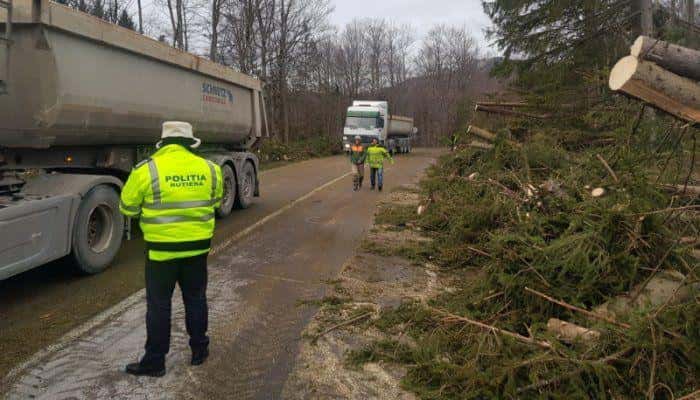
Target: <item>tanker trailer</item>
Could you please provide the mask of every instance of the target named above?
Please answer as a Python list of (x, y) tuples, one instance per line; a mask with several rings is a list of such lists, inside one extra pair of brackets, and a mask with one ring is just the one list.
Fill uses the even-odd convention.
[(221, 166), (226, 190), (217, 217), (227, 217), (235, 206), (245, 209), (258, 194), (258, 158), (251, 151), (266, 130), (266, 124), (261, 81), (86, 14), (47, 0), (15, 0), (8, 4), (12, 11), (0, 8), (0, 35), (9, 33), (9, 40), (0, 40), (0, 206), (0, 280), (70, 254), (81, 272), (90, 274), (100, 272), (111, 263), (131, 225), (118, 212), (119, 191), (132, 168), (151, 153), (160, 137), (161, 123), (167, 120), (189, 121), (204, 144), (200, 154)]
[(389, 147), (395, 152), (400, 153), (407, 153), (411, 151), (411, 142), (412, 136), (418, 131), (414, 126), (414, 122), (413, 118), (394, 115), (391, 115), (389, 119), (388, 135), (388, 140), (392, 142), (392, 146)]

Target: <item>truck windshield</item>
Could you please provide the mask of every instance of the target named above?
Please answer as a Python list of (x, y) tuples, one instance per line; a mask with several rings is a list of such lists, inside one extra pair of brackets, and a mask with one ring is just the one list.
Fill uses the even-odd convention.
[(359, 128), (364, 129), (375, 129), (381, 126), (380, 118), (375, 118), (359, 117), (347, 116), (345, 127), (357, 129)]

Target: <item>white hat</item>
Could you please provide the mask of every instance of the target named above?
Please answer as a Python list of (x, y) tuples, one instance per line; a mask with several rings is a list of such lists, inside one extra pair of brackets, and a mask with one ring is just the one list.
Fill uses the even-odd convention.
[[(196, 142), (189, 146), (192, 148), (197, 148), (201, 145), (201, 140), (193, 136), (193, 129), (191, 124), (186, 122), (172, 121), (165, 121), (162, 126), (162, 134), (161, 139), (172, 138), (184, 138), (194, 140), (192, 141)], [(162, 145), (162, 140), (156, 144), (156, 148), (160, 148)]]
[(361, 140), (361, 136), (358, 135), (353, 138), (356, 140)]

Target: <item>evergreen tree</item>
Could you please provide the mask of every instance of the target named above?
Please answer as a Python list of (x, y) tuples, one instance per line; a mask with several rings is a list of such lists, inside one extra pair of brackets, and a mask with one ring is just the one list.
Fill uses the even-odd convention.
[(506, 77), (514, 72), (518, 74), (516, 84), (536, 96), (532, 101), (554, 104), (563, 102), (585, 102), (591, 97), (581, 95), (581, 86), (586, 84), (601, 71), (608, 67), (628, 50), (629, 42), (628, 33), (631, 29), (630, 17), (632, 13), (628, 1), (612, 0), (491, 0), (482, 2), (485, 10), (495, 25), (488, 33), (505, 55), (505, 60), (496, 70)]
[(117, 22), (119, 26), (132, 30), (135, 30), (135, 24), (131, 16), (127, 13), (126, 9), (122, 9), (121, 14), (120, 14)]
[[(528, 93), (530, 101), (556, 109), (562, 103), (584, 106), (590, 106), (604, 101), (613, 94), (607, 90), (607, 77), (610, 67), (622, 57), (629, 54), (629, 47), (644, 23), (640, 17), (641, 0), (483, 0), (483, 7), (495, 25), (488, 33), (505, 55), (505, 60), (496, 69), (497, 75), (508, 76), (516, 74), (515, 86)], [(692, 41), (687, 29), (674, 26), (669, 7), (664, 3), (655, 2), (652, 31), (660, 38), (690, 46)]]

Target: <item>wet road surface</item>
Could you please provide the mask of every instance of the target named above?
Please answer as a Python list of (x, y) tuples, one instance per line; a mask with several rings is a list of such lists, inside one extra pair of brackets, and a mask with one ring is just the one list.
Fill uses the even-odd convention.
[[(168, 375), (163, 379), (135, 378), (122, 373), (123, 366), (141, 356), (145, 332), (145, 295), (138, 291), (143, 279), (142, 243), (133, 240), (123, 248), (114, 267), (97, 277), (79, 278), (46, 269), (63, 267), (55, 264), (0, 284), (0, 340), (3, 355), (25, 342), (38, 349), (56, 340), (34, 340), (23, 337), (22, 332), (36, 336), (46, 324), (54, 339), (60, 330), (49, 323), (53, 315), (68, 321), (62, 327), (83, 325), (11, 373), (0, 390), (8, 399), (33, 398), (57, 399), (130, 398), (137, 399), (204, 398), (277, 399), (297, 352), (301, 331), (315, 311), (312, 307), (298, 305), (299, 300), (317, 298), (323, 294), (323, 281), (334, 277), (362, 238), (362, 234), (370, 225), (376, 201), (385, 195), (367, 191), (352, 193), (346, 158), (337, 157), (301, 163), (269, 171), (261, 176), (262, 197), (251, 209), (235, 213), (231, 218), (218, 224), (214, 250), (210, 262), (210, 329), (212, 355), (204, 366), (190, 367), (182, 304), (178, 294), (174, 295), (172, 348), (167, 360)], [(386, 191), (399, 184), (410, 182), (433, 160), (438, 152), (422, 150), (400, 158), (386, 172)], [(134, 292), (138, 292), (101, 315), (95, 315)], [(50, 277), (43, 283), (41, 271)]]

